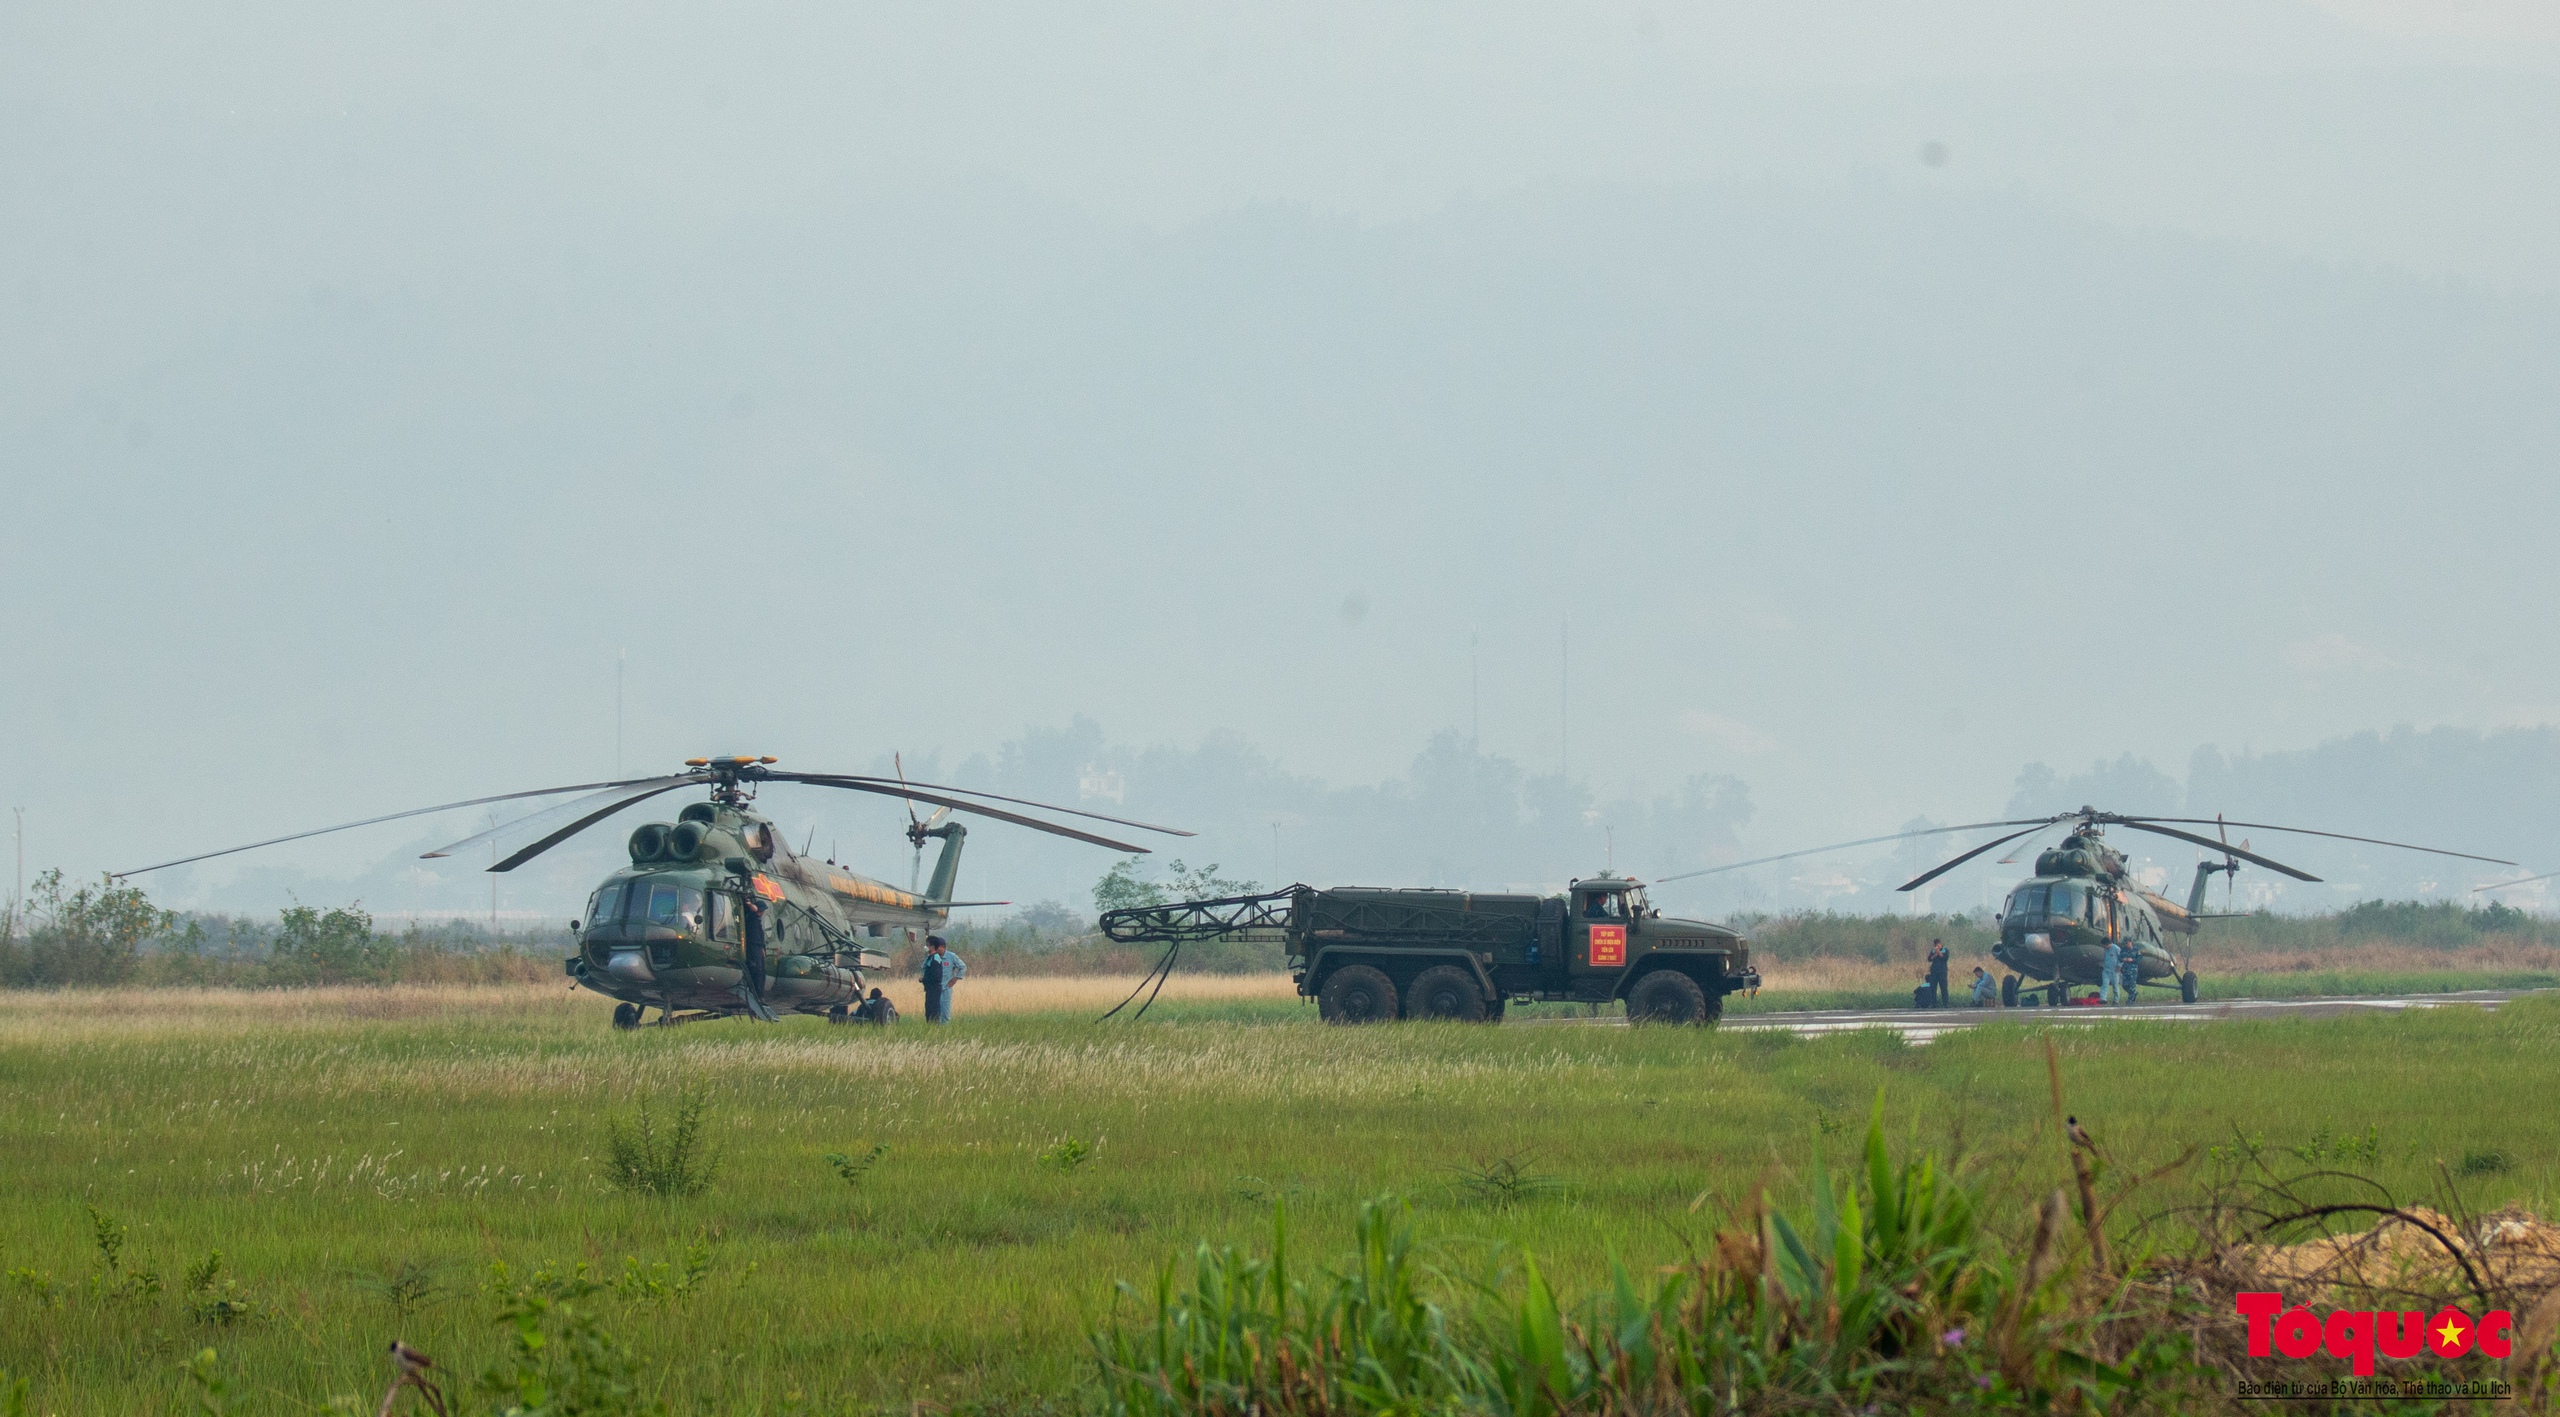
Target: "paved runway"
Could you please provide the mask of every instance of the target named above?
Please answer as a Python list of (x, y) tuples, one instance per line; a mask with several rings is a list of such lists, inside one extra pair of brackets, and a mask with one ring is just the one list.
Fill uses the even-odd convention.
[(2364, 1012), (2384, 1012), (2452, 1006), (2471, 1006), (2494, 1009), (2507, 1000), (2539, 990), (2477, 990), (2449, 993), (2393, 996), (2226, 1000), (2184, 1004), (2016, 1009), (1982, 1008), (1843, 1010), (1729, 1015), (1720, 1026), (1729, 1030), (1785, 1029), (1802, 1037), (1865, 1028), (1894, 1028), (1915, 1044), (1927, 1043), (1942, 1033), (1996, 1021), (2086, 1027), (2125, 1021), (2200, 1023), (2234, 1019), (2317, 1018)]

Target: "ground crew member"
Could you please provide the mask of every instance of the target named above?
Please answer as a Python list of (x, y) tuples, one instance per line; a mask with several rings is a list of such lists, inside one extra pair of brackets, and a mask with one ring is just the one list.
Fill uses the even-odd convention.
[(2138, 1002), (2138, 989), (2140, 977), (2141, 953), (2138, 945), (2127, 943), (2122, 950), (2122, 971), (2120, 991), (2123, 1002), (2129, 1005)]
[(1989, 1007), (1998, 994), (1993, 978), (1983, 968), (1977, 965), (1974, 969), (1971, 993), (1971, 1002), (1974, 1007)]
[(965, 962), (949, 948), (943, 937), (933, 934), (927, 938), (928, 949), (920, 973), (926, 1000), (926, 1018), (929, 1023), (948, 1023), (950, 1010), (950, 989), (965, 976)]
[(2104, 1002), (2111, 1005), (2121, 1002), (2120, 997), (2122, 969), (2122, 950), (2118, 942), (2111, 939), (2106, 943), (2100, 968), (2102, 997)]
[(1948, 1003), (1949, 985), (1950, 955), (1940, 940), (1933, 939), (1928, 956), (1928, 982), (1934, 994), (1936, 1007), (1944, 1007)]
[(746, 979), (758, 1000), (763, 996), (766, 986), (766, 934), (764, 918), (765, 902), (751, 891), (741, 896), (745, 906), (744, 921), (744, 960)]

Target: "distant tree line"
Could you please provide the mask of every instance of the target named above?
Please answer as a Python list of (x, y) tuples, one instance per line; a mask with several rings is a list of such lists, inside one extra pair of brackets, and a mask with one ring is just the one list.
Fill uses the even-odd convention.
[(534, 942), (493, 940), (461, 925), (428, 930), (415, 924), (396, 934), (381, 932), (360, 904), (324, 909), (298, 904), (280, 912), (273, 924), (219, 915), (183, 914), (154, 905), (142, 888), (110, 878), (72, 887), (57, 869), (38, 875), (27, 897), (0, 917), (0, 987), (18, 989), (134, 986), (301, 987), (327, 984), (477, 982), (553, 977), (557, 952)]

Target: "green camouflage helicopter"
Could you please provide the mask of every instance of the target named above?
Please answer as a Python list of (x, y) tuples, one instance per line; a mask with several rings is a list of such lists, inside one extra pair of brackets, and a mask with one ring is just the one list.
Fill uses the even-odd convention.
[[(2016, 972), (2003, 979), (2002, 1000), (2015, 1007), (2025, 980), (2042, 981), (2047, 1005), (2061, 1005), (2072, 985), (2100, 985), (2105, 951), (2110, 942), (2138, 950), (2139, 982), (2176, 986), (2187, 1004), (2197, 1001), (2198, 981), (2190, 956), (2183, 966), (2168, 948), (2168, 935), (2195, 936), (2203, 919), (2228, 918), (2203, 912), (2206, 889), (2213, 875), (2233, 876), (2245, 861), (2309, 883), (2321, 879), (2228, 841), (2229, 827), (2314, 836), (2507, 865), (2498, 858), (2317, 830), (2212, 819), (2124, 815), (2085, 807), (2049, 817), (1929, 828), (1809, 849), (1657, 878), (1658, 885), (1833, 851), (1948, 833), (2019, 827), (1944, 862), (1896, 888), (1909, 892), (1996, 848), (2072, 824), (2060, 846), (2037, 854), (2033, 877), (2011, 890), (1994, 922), (2000, 930), (1993, 957)], [(2223, 859), (2199, 861), (2188, 900), (2183, 907), (2132, 880), (2125, 855), (2104, 842), (2102, 830), (2110, 825), (2172, 838), (2209, 848)], [(2179, 829), (2179, 825), (2216, 826), (2219, 839)]]
[[(502, 802), (574, 793), (585, 795), (429, 852), (425, 860), (533, 838), (486, 869), (506, 873), (629, 806), (683, 787), (708, 786), (709, 798), (684, 807), (675, 822), (640, 825), (628, 839), (630, 866), (615, 871), (591, 894), (583, 921), (570, 922), (580, 950), (565, 961), (566, 973), (585, 987), (618, 1000), (614, 1026), (635, 1029), (650, 1006), (660, 1009), (660, 1024), (744, 1015), (771, 1022), (783, 1011), (821, 1015), (842, 1023), (865, 990), (864, 970), (885, 967), (888, 957), (863, 943), (898, 934), (911, 941), (940, 926), (953, 908), (1008, 903), (951, 899), (966, 828), (941, 819), (955, 810), (1140, 855), (1148, 848), (989, 805), (1004, 803), (1176, 836), (1190, 832), (985, 792), (881, 777), (775, 771), (773, 756), (688, 758), (684, 773), (516, 792), (405, 811), (116, 873), (121, 877), (402, 818)], [(904, 798), (918, 868), (926, 841), (943, 842), (929, 884), (903, 889), (794, 853), (774, 822), (751, 809), (759, 785), (793, 783)], [(918, 801), (937, 806), (931, 818), (917, 818)]]

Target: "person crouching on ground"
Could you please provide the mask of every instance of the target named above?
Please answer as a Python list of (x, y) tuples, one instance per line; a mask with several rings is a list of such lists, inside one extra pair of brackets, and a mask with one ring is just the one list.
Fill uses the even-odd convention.
[(950, 989), (965, 976), (965, 962), (949, 948), (943, 937), (935, 935), (927, 937), (928, 949), (920, 973), (926, 999), (926, 1018), (929, 1023), (948, 1023), (950, 1016)]
[(1971, 1005), (1978, 1008), (1990, 1006), (1997, 996), (1996, 983), (1983, 967), (1975, 966), (1973, 973), (1971, 992)]

